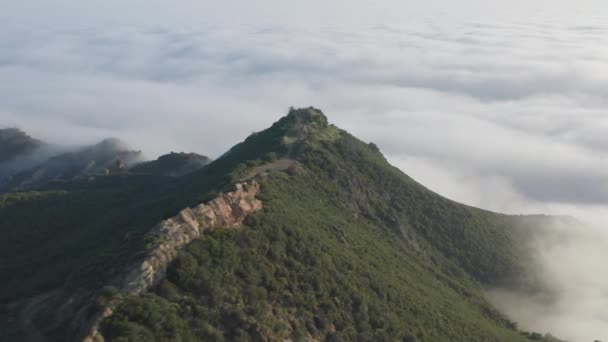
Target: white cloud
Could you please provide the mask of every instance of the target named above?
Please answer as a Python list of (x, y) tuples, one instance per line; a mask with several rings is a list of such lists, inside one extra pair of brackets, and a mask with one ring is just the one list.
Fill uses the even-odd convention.
[[(485, 208), (509, 212), (573, 214), (596, 223), (608, 222), (608, 140), (607, 136), (608, 52), (605, 26), (595, 24), (602, 20), (590, 18), (582, 27), (576, 20), (581, 14), (573, 14), (570, 21), (496, 21), (497, 11), (483, 22), (455, 23), (456, 14), (438, 14), (431, 20), (427, 20), (439, 3), (416, 9), (397, 25), (388, 19), (383, 25), (321, 24), (329, 22), (327, 12), (317, 6), (302, 12), (264, 7), (250, 10), (264, 18), (282, 17), (275, 22), (242, 20), (245, 25), (231, 25), (207, 18), (223, 11), (204, 6), (208, 11), (201, 25), (192, 25), (192, 18), (185, 15), (182, 28), (173, 20), (164, 25), (147, 26), (143, 17), (136, 26), (49, 29), (14, 24), (0, 34), (0, 125), (16, 125), (48, 141), (75, 144), (90, 143), (115, 135), (153, 156), (172, 150), (192, 151), (217, 156), (250, 133), (267, 127), (291, 106), (315, 106), (324, 110), (333, 122), (366, 140), (376, 142), (392, 162), (423, 184), (451, 198)], [(58, 6), (67, 12), (85, 10), (77, 5), (67, 6), (65, 0)], [(388, 14), (385, 8), (364, 16), (369, 20)], [(353, 11), (363, 16), (366, 6), (356, 3)], [(25, 13), (27, 5), (12, 6), (13, 13)], [(459, 13), (467, 12), (474, 5), (487, 6), (470, 1)], [(153, 11), (149, 18), (163, 18), (166, 14)], [(395, 2), (392, 9), (406, 9)]]
[[(460, 172), (483, 177), (499, 177), (526, 199), (559, 203), (605, 203), (608, 199), (604, 157), (608, 144), (603, 128), (608, 126), (608, 119), (603, 116), (608, 78), (605, 46), (588, 42), (601, 37), (603, 27), (576, 28), (535, 25), (489, 26), (475, 24), (458, 26), (449, 31), (429, 25), (398, 27), (383, 26), (355, 32), (326, 27), (304, 29), (292, 27), (273, 28), (235, 27), (198, 30), (140, 29), (111, 29), (83, 31), (9, 31), (0, 36), (0, 44), (8, 53), (0, 57), (0, 97), (5, 125), (20, 125), (47, 139), (69, 139), (72, 144), (116, 134), (154, 155), (173, 149), (195, 150), (217, 156), (244, 135), (268, 125), (291, 105), (313, 105), (323, 108), (334, 121), (364, 138), (376, 141), (394, 159), (416, 156)], [(495, 209), (492, 200), (470, 203)]]
[(544, 291), (529, 292), (503, 289), (493, 289), (488, 292), (489, 299), (509, 315), (518, 320), (522, 328), (535, 331), (549, 331), (569, 341), (592, 341), (606, 338), (608, 331), (608, 315), (605, 309), (608, 298), (608, 277), (603, 276), (604, 261), (608, 256), (608, 235), (604, 232), (557, 223), (541, 232), (531, 233), (530, 245), (535, 254), (534, 272), (543, 282)]

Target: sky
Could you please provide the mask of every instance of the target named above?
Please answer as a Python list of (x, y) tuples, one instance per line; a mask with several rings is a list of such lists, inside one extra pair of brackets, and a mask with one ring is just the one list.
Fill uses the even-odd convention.
[(608, 23), (606, 1), (521, 0), (497, 2), (470, 0), (456, 1), (380, 1), (362, 0), (308, 1), (240, 0), (214, 1), (108, 0), (0, 1), (0, 126), (16, 126), (46, 141), (71, 145), (90, 144), (110, 136), (122, 139), (151, 158), (170, 151), (198, 152), (215, 158), (254, 131), (264, 130), (292, 107), (314, 106), (323, 109), (330, 121), (366, 141), (374, 141), (392, 163), (423, 184), (442, 195), (475, 206), (508, 213), (539, 213), (572, 215), (601, 228), (608, 219)]

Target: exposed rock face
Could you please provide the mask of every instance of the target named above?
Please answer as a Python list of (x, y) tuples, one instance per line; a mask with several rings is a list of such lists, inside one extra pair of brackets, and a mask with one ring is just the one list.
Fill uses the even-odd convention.
[(176, 257), (179, 249), (200, 236), (203, 231), (214, 228), (230, 228), (240, 225), (248, 215), (262, 208), (262, 203), (254, 197), (259, 191), (259, 184), (254, 181), (250, 184), (236, 184), (235, 191), (221, 195), (209, 202), (201, 204), (194, 208), (186, 208), (174, 217), (162, 222), (150, 232), (156, 237), (157, 242), (151, 249), (145, 260), (131, 271), (126, 281), (123, 291), (132, 294), (139, 294), (154, 285), (164, 277), (166, 269), (171, 261)]
[[(161, 222), (150, 233), (155, 239), (155, 243), (149, 249), (147, 256), (130, 270), (121, 290), (122, 294), (140, 294), (158, 283), (165, 275), (168, 266), (177, 256), (180, 249), (200, 236), (206, 230), (217, 228), (235, 228), (242, 224), (247, 216), (262, 209), (262, 202), (255, 198), (260, 189), (259, 185), (255, 180), (250, 183), (240, 183), (235, 185), (235, 191), (220, 195), (211, 201), (201, 204), (194, 208), (186, 208), (177, 215)], [(85, 341), (93, 341), (102, 337), (96, 329), (102, 320), (111, 314), (111, 304), (98, 318), (94, 323), (91, 332)]]

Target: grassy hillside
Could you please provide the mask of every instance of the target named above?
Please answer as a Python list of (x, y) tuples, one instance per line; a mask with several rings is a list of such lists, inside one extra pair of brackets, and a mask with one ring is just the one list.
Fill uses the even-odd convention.
[[(509, 283), (523, 272), (521, 236), (514, 227), (521, 224), (521, 218), (497, 214), (461, 205), (434, 194), (388, 164), (375, 146), (362, 143), (347, 133), (327, 124), (324, 116), (313, 110), (293, 111), (270, 129), (251, 137), (217, 162), (221, 164), (237, 156), (243, 161), (232, 173), (235, 178), (247, 177), (256, 166), (284, 159), (295, 159), (286, 172), (263, 168), (265, 172), (256, 176), (262, 185), (263, 212), (250, 218), (245, 226), (235, 231), (214, 231), (188, 246), (170, 268), (167, 277), (151, 294), (126, 298), (113, 316), (104, 323), (102, 331), (109, 340), (198, 340), (237, 341), (294, 339), (342, 340), (465, 341), (522, 341), (543, 338), (538, 334), (524, 335), (481, 297), (481, 284)], [(273, 152), (265, 153), (263, 146), (274, 146)], [(241, 157), (245, 150), (256, 152)]]

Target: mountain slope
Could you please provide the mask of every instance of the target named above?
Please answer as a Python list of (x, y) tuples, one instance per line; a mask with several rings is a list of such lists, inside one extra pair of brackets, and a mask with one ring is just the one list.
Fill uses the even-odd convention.
[[(3, 195), (0, 202), (0, 230), (7, 238), (0, 242), (1, 259), (9, 266), (0, 269), (0, 277), (9, 280), (0, 286), (1, 328), (7, 332), (0, 340), (19, 340), (33, 333), (59, 342), (87, 335), (91, 327), (88, 322), (96, 313), (107, 312), (99, 328), (106, 340), (282, 340), (524, 341), (542, 336), (523, 335), (482, 297), (483, 286), (517, 284), (526, 272), (525, 226), (541, 222), (543, 217), (507, 216), (465, 206), (436, 195), (388, 164), (374, 145), (364, 143), (330, 124), (320, 111), (311, 109), (293, 110), (267, 130), (253, 135), (201, 170), (178, 178), (138, 174), (117, 174), (53, 185), (42, 192)], [(148, 292), (130, 292), (122, 286), (129, 269), (148, 258), (163, 236), (150, 235), (162, 220), (173, 216), (185, 208), (213, 202), (237, 182), (258, 182), (261, 190), (255, 195), (262, 209), (247, 216), (240, 227), (208, 229), (171, 258), (165, 277), (152, 282)], [(171, 232), (180, 242), (180, 224)], [(196, 212), (192, 219), (203, 220)]]
[(21, 130), (14, 128), (9, 128), (5, 129), (0, 129), (0, 188), (15, 174), (20, 171), (33, 167), (48, 151), (49, 147), (41, 141), (31, 137)]
[[(143, 340), (163, 336), (186, 340), (269, 340), (292, 339), (341, 340), (516, 341), (526, 339), (482, 298), (479, 283), (501, 282), (522, 272), (515, 241), (506, 230), (516, 219), (460, 205), (435, 195), (387, 164), (376, 149), (329, 125), (318, 111), (302, 110), (293, 112), (272, 128), (283, 133), (283, 158), (266, 156), (268, 165), (277, 165), (277, 161), (295, 159), (285, 173), (258, 166), (252, 168), (265, 172), (258, 175), (262, 188), (260, 198), (264, 204), (263, 213), (254, 216), (238, 231), (215, 230), (189, 245), (169, 269), (167, 278), (149, 295), (128, 297), (113, 315), (104, 324), (102, 331), (109, 339), (131, 338)], [(240, 173), (251, 178), (250, 167)], [(277, 132), (261, 132), (259, 139)], [(157, 324), (161, 316), (166, 324)]]
[(21, 130), (14, 128), (9, 128), (5, 129), (0, 129), (0, 163), (6, 162), (33, 151), (41, 146), (42, 142), (29, 136)]
[(212, 161), (208, 157), (192, 153), (180, 153), (170, 152), (172, 153), (161, 156), (156, 160), (141, 163), (134, 166), (129, 170), (130, 172), (152, 174), (162, 175), (176, 177), (182, 176), (197, 171)]
[(15, 174), (11, 178), (0, 190), (22, 190), (33, 189), (52, 181), (69, 181), (80, 177), (111, 172), (125, 171), (127, 166), (131, 165), (138, 161), (141, 157), (141, 152), (129, 150), (124, 143), (117, 139), (107, 139), (95, 145), (70, 152), (54, 156), (30, 169)]

